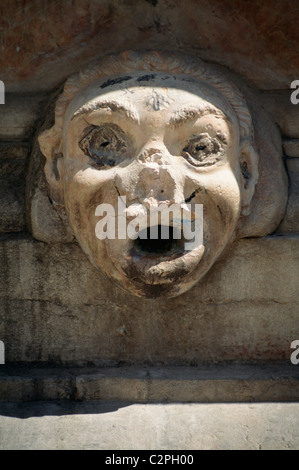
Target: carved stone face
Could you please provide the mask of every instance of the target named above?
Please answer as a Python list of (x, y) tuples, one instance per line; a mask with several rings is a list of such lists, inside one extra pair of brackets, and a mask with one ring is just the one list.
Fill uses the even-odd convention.
[[(93, 264), (117, 281), (123, 287), (136, 295), (149, 297), (174, 296), (187, 290), (206, 273), (233, 239), (246, 193), (246, 172), (242, 174), (240, 163), (239, 125), (235, 113), (225, 99), (217, 90), (201, 81), (180, 76), (167, 76), (161, 73), (150, 76), (139, 73), (130, 78), (126, 77), (107, 84), (96, 82), (80, 92), (69, 105), (64, 120), (64, 136), (63, 161), (59, 162), (58, 169), (64, 188), (64, 202), (69, 222), (82, 248)], [(203, 243), (186, 252), (182, 243), (172, 239), (171, 230), (169, 240), (141, 241), (128, 238), (99, 240), (95, 234), (95, 227), (100, 218), (95, 215), (96, 207), (104, 203), (112, 204), (117, 214), (119, 196), (126, 197), (126, 213), (127, 223), (137, 214), (140, 208), (161, 204), (186, 203), (203, 205)]]

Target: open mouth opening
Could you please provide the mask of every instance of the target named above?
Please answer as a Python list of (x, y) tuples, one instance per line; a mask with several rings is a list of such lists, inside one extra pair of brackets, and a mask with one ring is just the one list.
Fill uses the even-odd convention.
[(156, 225), (158, 226), (148, 227), (141, 231), (138, 238), (134, 241), (134, 246), (136, 250), (140, 252), (146, 256), (155, 255), (166, 255), (170, 256), (176, 253), (180, 253), (181, 254), (184, 250), (184, 241), (180, 230), (172, 226), (168, 226)]

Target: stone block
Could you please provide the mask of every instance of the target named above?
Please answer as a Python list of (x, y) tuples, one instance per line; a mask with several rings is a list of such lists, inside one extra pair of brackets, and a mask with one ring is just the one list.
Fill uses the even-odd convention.
[(29, 150), (29, 145), (25, 143), (16, 143), (0, 142), (0, 210), (1, 214), (0, 219), (0, 233), (15, 232), (21, 231), (25, 229), (25, 186), (26, 174), (27, 158)]
[(3, 141), (16, 141), (14, 140), (22, 141), (31, 139), (35, 130), (35, 127), (42, 113), (43, 107), (45, 103), (45, 96), (41, 94), (25, 95), (20, 94), (6, 93), (5, 100), (5, 104), (0, 106), (0, 140)]
[(293, 364), (283, 362), (278, 364), (262, 365), (235, 365), (231, 364), (207, 365), (202, 365), (198, 367), (170, 367), (122, 366), (115, 368), (101, 368), (89, 366), (82, 368), (27, 366), (22, 365), (14, 366), (2, 366), (0, 370), (0, 403), (24, 401), (52, 401), (61, 400), (86, 401), (116, 401), (142, 403), (186, 403), (190, 402), (197, 403), (256, 402), (299, 401), (299, 385), (298, 374)]
[(173, 364), (196, 364), (206, 361), (262, 361), (289, 360), (291, 352), (290, 346), (292, 341), (299, 338), (298, 314), (299, 240), (298, 236), (275, 236), (259, 239), (245, 239), (238, 242), (223, 261), (219, 260), (205, 278), (188, 292), (174, 299), (147, 300), (136, 297), (120, 289), (92, 266), (76, 244), (50, 246), (44, 243), (20, 237), (2, 239), (0, 246), (0, 339), (5, 342), (7, 362), (18, 361), (32, 361), (77, 364), (115, 365), (121, 363)]
[(1, 187), (0, 192), (0, 210), (1, 214), (0, 221), (0, 233), (15, 232), (21, 231), (25, 229), (25, 220), (24, 201), (20, 200), (10, 189), (7, 185)]
[(27, 159), (30, 147), (28, 143), (20, 142), (0, 142), (0, 180), (5, 181), (10, 181), (15, 183), (20, 182), (24, 183), (26, 173), (26, 169)]
[(299, 157), (299, 139), (284, 139), (283, 143), (283, 147), (285, 155), (288, 157)]

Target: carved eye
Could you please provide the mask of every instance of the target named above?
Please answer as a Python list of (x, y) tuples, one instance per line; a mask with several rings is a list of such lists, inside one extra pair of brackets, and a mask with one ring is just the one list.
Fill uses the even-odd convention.
[(92, 159), (96, 166), (101, 167), (109, 166), (112, 167), (121, 161), (128, 149), (128, 141), (123, 131), (118, 126), (111, 124), (112, 125), (96, 126), (91, 126), (85, 130), (84, 137), (79, 141), (78, 145), (83, 152)]
[(219, 142), (216, 138), (213, 138), (206, 133), (203, 133), (197, 137), (188, 142), (188, 143), (183, 149), (183, 155), (189, 163), (195, 166), (208, 166), (213, 164), (217, 162), (221, 157), (223, 153), (221, 146)]

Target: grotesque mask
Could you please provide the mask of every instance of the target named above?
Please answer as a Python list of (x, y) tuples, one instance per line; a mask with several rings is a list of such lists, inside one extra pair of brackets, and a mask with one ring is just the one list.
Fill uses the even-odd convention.
[[(40, 147), (47, 159), (45, 172), (53, 201), (64, 209), (73, 232), (82, 249), (94, 265), (135, 295), (148, 297), (175, 296), (184, 292), (202, 278), (242, 231), (242, 220), (250, 215), (251, 205), (259, 175), (258, 158), (251, 116), (244, 97), (235, 86), (219, 73), (200, 61), (176, 55), (139, 52), (113, 56), (69, 79), (56, 105), (56, 121), (52, 128), (43, 132), (39, 138)], [(196, 228), (194, 206), (202, 207), (201, 220), (202, 237), (195, 239), (191, 249), (186, 249), (186, 236), (182, 224), (177, 225), (182, 237), (175, 235), (173, 219), (169, 219), (167, 237), (162, 236), (163, 224), (159, 219), (156, 225), (156, 236), (153, 240), (149, 233), (150, 224), (143, 226), (143, 237), (132, 238), (127, 230), (119, 236), (120, 223), (126, 230), (133, 219), (143, 214), (146, 220), (151, 209), (176, 205), (189, 211), (191, 225)], [(96, 236), (96, 227), (103, 213), (98, 208), (112, 207), (114, 229), (112, 237)], [(277, 219), (280, 208), (271, 219)]]

